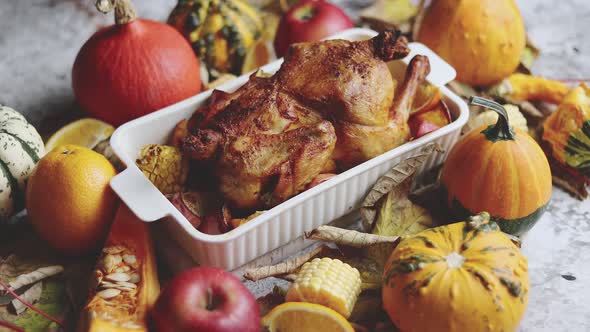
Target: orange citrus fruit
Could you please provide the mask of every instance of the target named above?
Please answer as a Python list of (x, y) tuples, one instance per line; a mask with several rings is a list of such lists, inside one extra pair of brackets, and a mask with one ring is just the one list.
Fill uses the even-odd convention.
[(106, 235), (110, 224), (114, 216), (117, 200), (109, 185), (109, 181), (117, 173), (112, 164), (103, 156), (87, 148), (75, 145), (64, 145), (55, 148), (44, 156), (39, 162), (27, 185), (26, 206), (31, 223), (41, 238), (47, 241), (53, 247), (64, 254), (75, 255), (84, 254), (98, 247)]
[(45, 144), (46, 150), (49, 151), (58, 146), (69, 144), (74, 144), (86, 147), (92, 149), (100, 142), (111, 136), (115, 128), (109, 124), (100, 120), (91, 118), (85, 118), (74, 121), (63, 127), (53, 134)]
[(276, 307), (262, 319), (262, 324), (272, 332), (312, 332), (316, 331), (337, 332), (355, 332), (350, 323), (341, 315), (337, 312), (327, 307), (316, 304), (301, 302), (287, 302)]

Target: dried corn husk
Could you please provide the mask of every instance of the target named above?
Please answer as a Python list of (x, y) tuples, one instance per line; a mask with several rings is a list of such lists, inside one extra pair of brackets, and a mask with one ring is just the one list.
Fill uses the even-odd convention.
[[(41, 297), (43, 287), (41, 281), (39, 281), (30, 288), (26, 290), (23, 294), (20, 295), (20, 298), (29, 303), (32, 304), (38, 301)], [(28, 307), (19, 300), (14, 298), (11, 303), (17, 315), (19, 315), (25, 311)]]

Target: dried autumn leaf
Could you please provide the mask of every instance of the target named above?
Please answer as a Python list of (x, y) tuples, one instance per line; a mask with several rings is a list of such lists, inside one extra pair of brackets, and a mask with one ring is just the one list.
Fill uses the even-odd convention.
[(322, 251), (324, 246), (320, 246), (310, 251), (304, 253), (298, 256), (292, 257), (286, 260), (275, 265), (265, 266), (260, 267), (246, 270), (244, 274), (244, 278), (248, 280), (255, 281), (269, 277), (287, 274), (290, 274), (298, 270), (301, 266), (312, 258), (317, 255)]
[(382, 306), (382, 300), (380, 291), (366, 291), (361, 293), (349, 318), (349, 321), (353, 322), (357, 322), (374, 321), (378, 317), (385, 313), (380, 309)]
[[(373, 234), (385, 236), (397, 236), (402, 237), (415, 234), (433, 226), (433, 219), (427, 210), (420, 206), (410, 201), (408, 197), (409, 193), (409, 188), (406, 183), (389, 192), (386, 197), (382, 202), (377, 216), (377, 220), (372, 231)], [(383, 266), (393, 250), (394, 246), (381, 245), (371, 247), (366, 249), (367, 255), (378, 262)]]
[(182, 191), (187, 180), (189, 168), (188, 161), (183, 156), (182, 152), (177, 148), (164, 145), (151, 144), (143, 147), (136, 162), (137, 166), (154, 185), (164, 194), (170, 194)]
[[(42, 285), (42, 281), (39, 281), (30, 288), (26, 290), (23, 294), (20, 295), (20, 298), (30, 304), (37, 302), (41, 297), (42, 292), (43, 288)], [(28, 307), (19, 300), (14, 298), (11, 303), (17, 315), (19, 315), (25, 311)]]
[(382, 281), (383, 265), (376, 261), (368, 257), (360, 256), (349, 256), (351, 255), (340, 258), (342, 262), (346, 263), (355, 268), (359, 271), (361, 278), (361, 288), (363, 291), (373, 289), (380, 289), (382, 285)]
[(342, 246), (348, 246), (358, 248), (365, 248), (374, 245), (386, 243), (387, 244), (394, 244), (399, 242), (399, 237), (395, 237), (383, 236), (335, 227), (324, 225), (305, 233), (306, 238), (310, 239), (330, 242)]
[(281, 304), (285, 301), (286, 290), (280, 287), (275, 286), (271, 292), (261, 297), (256, 300), (260, 311), (260, 316), (264, 316), (269, 312), (275, 307)]
[(124, 163), (120, 160), (113, 150), (110, 143), (110, 136), (104, 140), (99, 142), (93, 149), (93, 151), (100, 153), (108, 159), (118, 171), (125, 169)]
[[(43, 247), (38, 243), (34, 242), (39, 240), (31, 234), (31, 237), (20, 241), (14, 252), (28, 252), (26, 248), (33, 248), (39, 252), (39, 254), (27, 254), (26, 259), (20, 256), (14, 255), (8, 256), (6, 259), (0, 258), (0, 278), (5, 281), (11, 281), (15, 279), (20, 275), (32, 272), (43, 266), (47, 266), (56, 262), (48, 258), (43, 255), (51, 251), (43, 250), (39, 251), (40, 246)], [(71, 313), (71, 304), (68, 302), (65, 287), (64, 276), (60, 274), (43, 281), (41, 294), (35, 305), (38, 308), (61, 320), (68, 318)], [(57, 324), (45, 318), (31, 310), (21, 311), (20, 315), (15, 315), (12, 306), (0, 305), (0, 320), (6, 321), (15, 325), (27, 331), (56, 331), (60, 330)], [(78, 263), (72, 260), (68, 264), (68, 268)], [(17, 290), (17, 294), (22, 297), (25, 294)], [(20, 288), (29, 290), (28, 286), (24, 286)], [(11, 296), (7, 304), (13, 300)], [(21, 243), (26, 246), (22, 248)]]
[(9, 285), (12, 290), (16, 290), (24, 286), (35, 283), (44, 279), (60, 273), (64, 271), (64, 267), (60, 265), (53, 265), (51, 266), (41, 267), (29, 273), (24, 274), (20, 275), (14, 280), (9, 283)]
[(436, 152), (440, 153), (444, 151), (441, 146), (435, 143), (431, 143), (423, 147), (416, 155), (406, 159), (395, 166), (378, 180), (365, 198), (361, 205), (360, 211), (363, 222), (363, 226), (367, 230), (373, 229), (379, 207), (378, 203), (384, 196), (413, 175), (432, 153)]

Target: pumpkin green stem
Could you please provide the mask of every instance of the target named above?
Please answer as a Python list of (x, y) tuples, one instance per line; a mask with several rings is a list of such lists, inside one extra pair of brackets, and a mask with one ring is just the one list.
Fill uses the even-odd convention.
[(114, 9), (115, 13), (115, 21), (117, 25), (129, 23), (136, 19), (137, 17), (135, 9), (131, 0), (96, 0), (95, 6), (101, 13), (106, 14), (110, 12)]
[(472, 96), (469, 101), (471, 105), (475, 105), (479, 106), (495, 111), (499, 115), (497, 123), (488, 127), (482, 132), (490, 141), (495, 142), (505, 140), (514, 140), (515, 133), (512, 127), (510, 126), (507, 112), (502, 105), (498, 103), (491, 100), (475, 96)]
[(469, 220), (469, 226), (474, 229), (479, 227), (490, 222), (490, 215), (489, 213), (484, 211), (476, 215), (470, 217)]

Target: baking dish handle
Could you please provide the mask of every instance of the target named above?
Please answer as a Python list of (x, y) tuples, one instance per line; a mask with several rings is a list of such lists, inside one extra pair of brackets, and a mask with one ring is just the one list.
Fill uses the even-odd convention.
[(143, 221), (150, 222), (163, 218), (170, 214), (171, 203), (165, 197), (143, 174), (137, 167), (131, 166), (126, 169), (114, 177), (110, 183), (112, 189), (137, 217)]
[(408, 45), (410, 49), (410, 54), (402, 60), (404, 63), (408, 64), (415, 55), (424, 55), (428, 57), (430, 62), (431, 70), (430, 74), (427, 76), (427, 80), (432, 84), (436, 86), (443, 86), (455, 79), (456, 75), (456, 70), (449, 64), (428, 47), (423, 44), (415, 42), (413, 42)]

